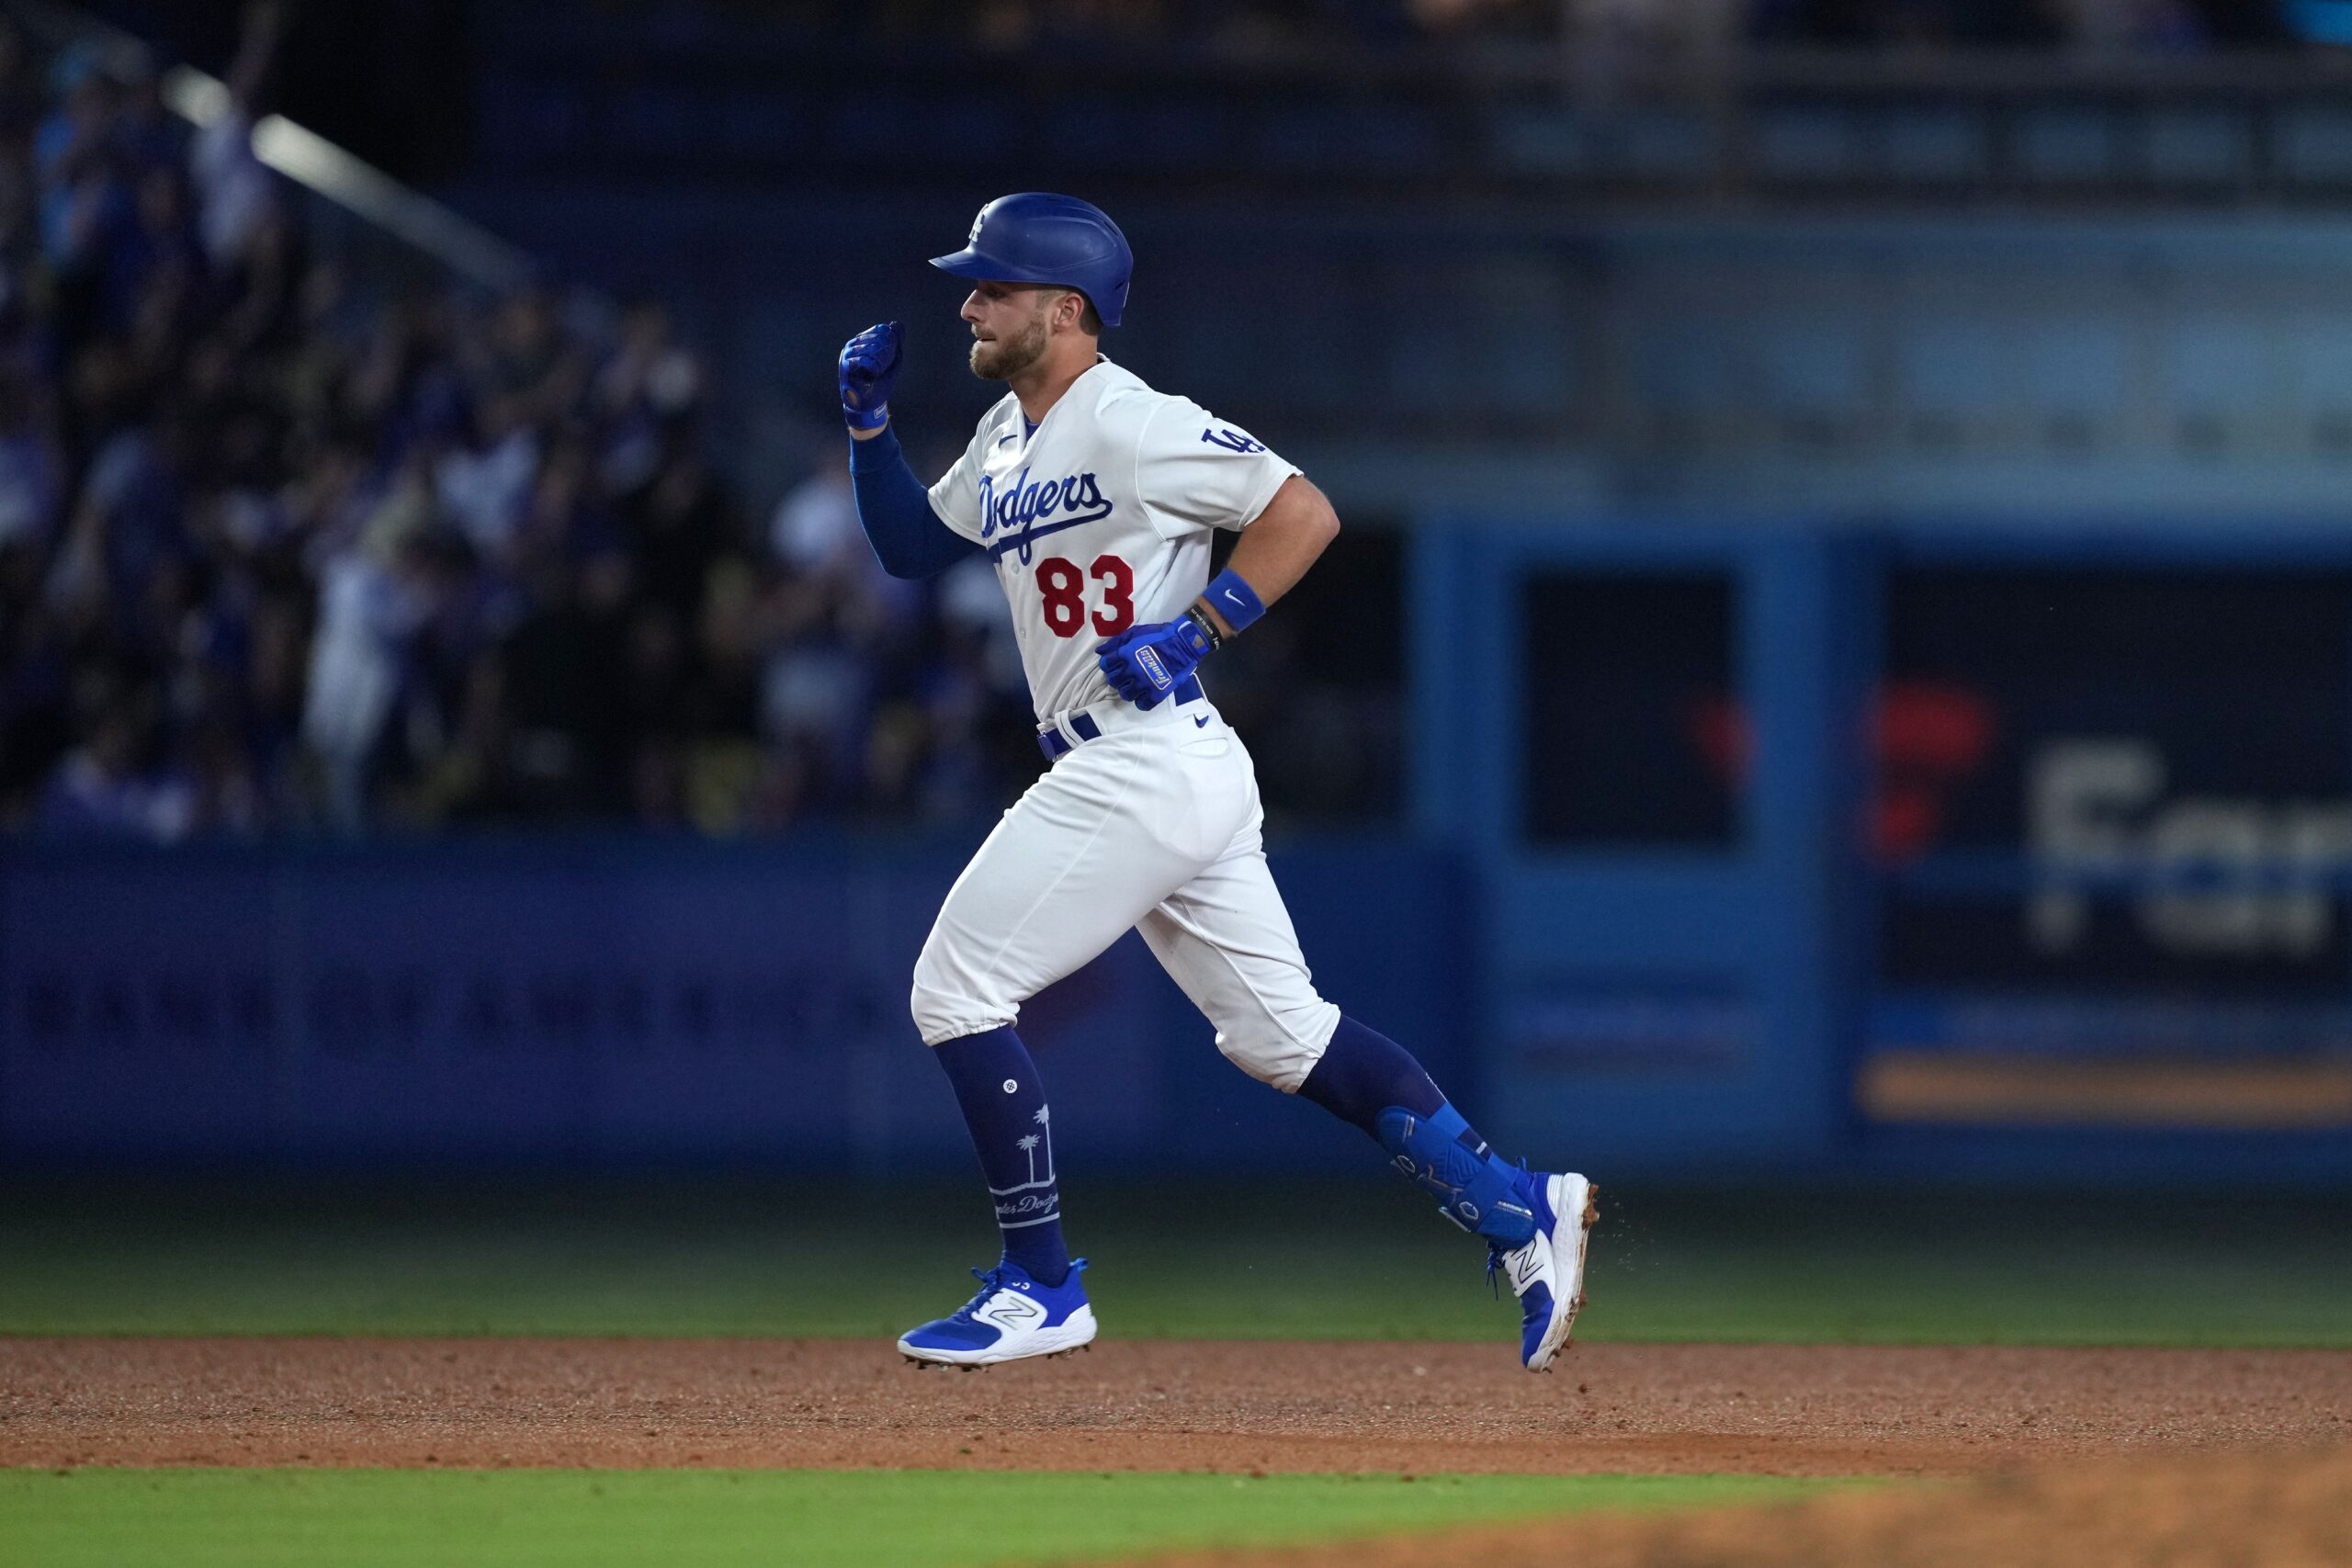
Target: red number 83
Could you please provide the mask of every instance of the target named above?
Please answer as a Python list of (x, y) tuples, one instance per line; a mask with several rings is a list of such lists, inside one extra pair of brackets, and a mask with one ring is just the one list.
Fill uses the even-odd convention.
[(1076, 637), (1091, 620), (1084, 597), (1088, 575), (1102, 583), (1102, 608), (1091, 612), (1092, 629), (1104, 637), (1124, 631), (1135, 623), (1132, 569), (1120, 557), (1106, 555), (1097, 558), (1085, 573), (1068, 558), (1052, 558), (1040, 562), (1035, 574), (1043, 600), (1044, 618), (1048, 628), (1058, 637)]

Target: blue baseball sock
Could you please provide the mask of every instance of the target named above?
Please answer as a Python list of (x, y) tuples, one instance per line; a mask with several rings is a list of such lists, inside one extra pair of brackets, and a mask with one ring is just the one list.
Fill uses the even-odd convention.
[(1418, 1062), (1394, 1041), (1343, 1015), (1326, 1051), (1299, 1089), (1299, 1094), (1370, 1134), (1387, 1151), (1397, 1168), (1438, 1201), (1442, 1213), (1458, 1226), (1507, 1247), (1521, 1246), (1534, 1235), (1535, 1219), (1522, 1172), (1501, 1160), (1450, 1104)]
[(1061, 1230), (1058, 1191), (1053, 1161), (1050, 1118), (1038, 1072), (1023, 1043), (1008, 1026), (956, 1038), (933, 1048), (953, 1086), (990, 1190), (1007, 1259), (1043, 1284), (1058, 1287), (1069, 1275), (1069, 1261)]

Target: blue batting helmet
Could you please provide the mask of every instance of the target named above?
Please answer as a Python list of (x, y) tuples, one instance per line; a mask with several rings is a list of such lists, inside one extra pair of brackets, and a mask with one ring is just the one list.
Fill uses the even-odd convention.
[(1134, 258), (1126, 240), (1107, 214), (1087, 202), (1065, 196), (1031, 192), (1000, 197), (980, 209), (965, 249), (933, 260), (932, 265), (961, 278), (1058, 286), (1082, 292), (1106, 326), (1118, 326), (1127, 294)]

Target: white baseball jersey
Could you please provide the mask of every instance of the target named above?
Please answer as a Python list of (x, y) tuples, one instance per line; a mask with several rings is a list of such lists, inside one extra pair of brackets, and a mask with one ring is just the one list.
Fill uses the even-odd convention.
[(1039, 720), (1092, 706), (1115, 696), (1095, 660), (1099, 642), (1132, 626), (1173, 620), (1202, 593), (1208, 581), (1211, 528), (1240, 529), (1261, 513), (1284, 481), (1300, 471), (1237, 427), (1217, 420), (1189, 399), (1157, 392), (1122, 367), (1099, 358), (1030, 431), (1016, 396), (1009, 393), (987, 412), (964, 455), (929, 491), (933, 508), (947, 527), (987, 548), (1011, 603), (1018, 644)]
[[(1156, 393), (1127, 370), (1101, 360), (1078, 378), (1033, 432), (1011, 395), (989, 411), (964, 457), (930, 491), (933, 508), (957, 533), (988, 547), (1006, 592), (1039, 718), (1070, 744), (1005, 814), (950, 891), (916, 964), (910, 1007), (929, 1044), (1013, 1023), (1027, 998), (1082, 965), (1132, 927), (1216, 1028), (1218, 1048), (1253, 1076), (1294, 1092), (1329, 1043), (1340, 1011), (1316, 991), (1261, 847), (1262, 808), (1249, 751), (1205, 695), (1172, 698), (1144, 711), (1118, 698), (1098, 669), (1096, 645), (1128, 626), (1176, 618), (1206, 587), (1212, 527), (1241, 528), (1256, 518), (1295, 468), (1186, 399)], [(1066, 721), (1089, 709), (1084, 728)]]

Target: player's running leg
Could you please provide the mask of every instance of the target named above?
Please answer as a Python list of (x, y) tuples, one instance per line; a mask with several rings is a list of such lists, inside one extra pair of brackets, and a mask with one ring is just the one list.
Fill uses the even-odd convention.
[(1037, 1069), (1016, 1032), (1004, 1026), (941, 1042), (933, 1050), (954, 1088), (990, 1193), (1004, 1249), (995, 1268), (973, 1270), (981, 1287), (958, 1312), (911, 1329), (898, 1341), (902, 1353), (920, 1362), (976, 1366), (1028, 1356), (1060, 1354), (1091, 1342), (1096, 1326), (1080, 1279), (1085, 1261), (1069, 1259), (1061, 1228), (1050, 1112)]
[(1194, 760), (1138, 757), (1147, 741), (1114, 734), (1064, 757), (1008, 811), (949, 893), (916, 964), (911, 1006), (917, 1026), (953, 1085), (996, 1208), (1005, 1252), (964, 1308), (902, 1336), (899, 1348), (916, 1360), (970, 1366), (1064, 1351), (1091, 1341), (1095, 1320), (1062, 1235), (1051, 1116), (1038, 1071), (1013, 1027), (1022, 1002), (1096, 956), (1171, 889), (1188, 881), (1234, 831), (1250, 801), (1238, 785)]
[(1389, 1154), (1396, 1168), (1437, 1200), (1445, 1218), (1489, 1242), (1489, 1269), (1506, 1271), (1522, 1305), (1522, 1359), (1531, 1371), (1544, 1371), (1566, 1342), (1583, 1301), (1583, 1275), (1589, 1229), (1598, 1219), (1597, 1189), (1580, 1174), (1535, 1172), (1506, 1164), (1464, 1119), (1414, 1058), (1394, 1041), (1344, 1015), (1312, 1070), (1299, 1085), (1298, 1094), (1367, 1132)]
[(1522, 1308), (1521, 1361), (1532, 1371), (1544, 1371), (1566, 1342), (1582, 1299), (1588, 1232), (1597, 1217), (1595, 1190), (1581, 1174), (1531, 1172), (1504, 1162), (1468, 1124), (1412, 1056), (1394, 1042), (1339, 1011), (1314, 990), (1290, 918), (1266, 865), (1254, 813), (1224, 856), (1170, 896), (1138, 924), (1145, 940), (1172, 977), (1216, 1027), (1218, 1048), (1245, 1071), (1282, 1090), (1299, 1094), (1362, 1129), (1387, 1152), (1396, 1167), (1437, 1200), (1447, 1219), (1489, 1243), (1489, 1269), (1507, 1271)]

